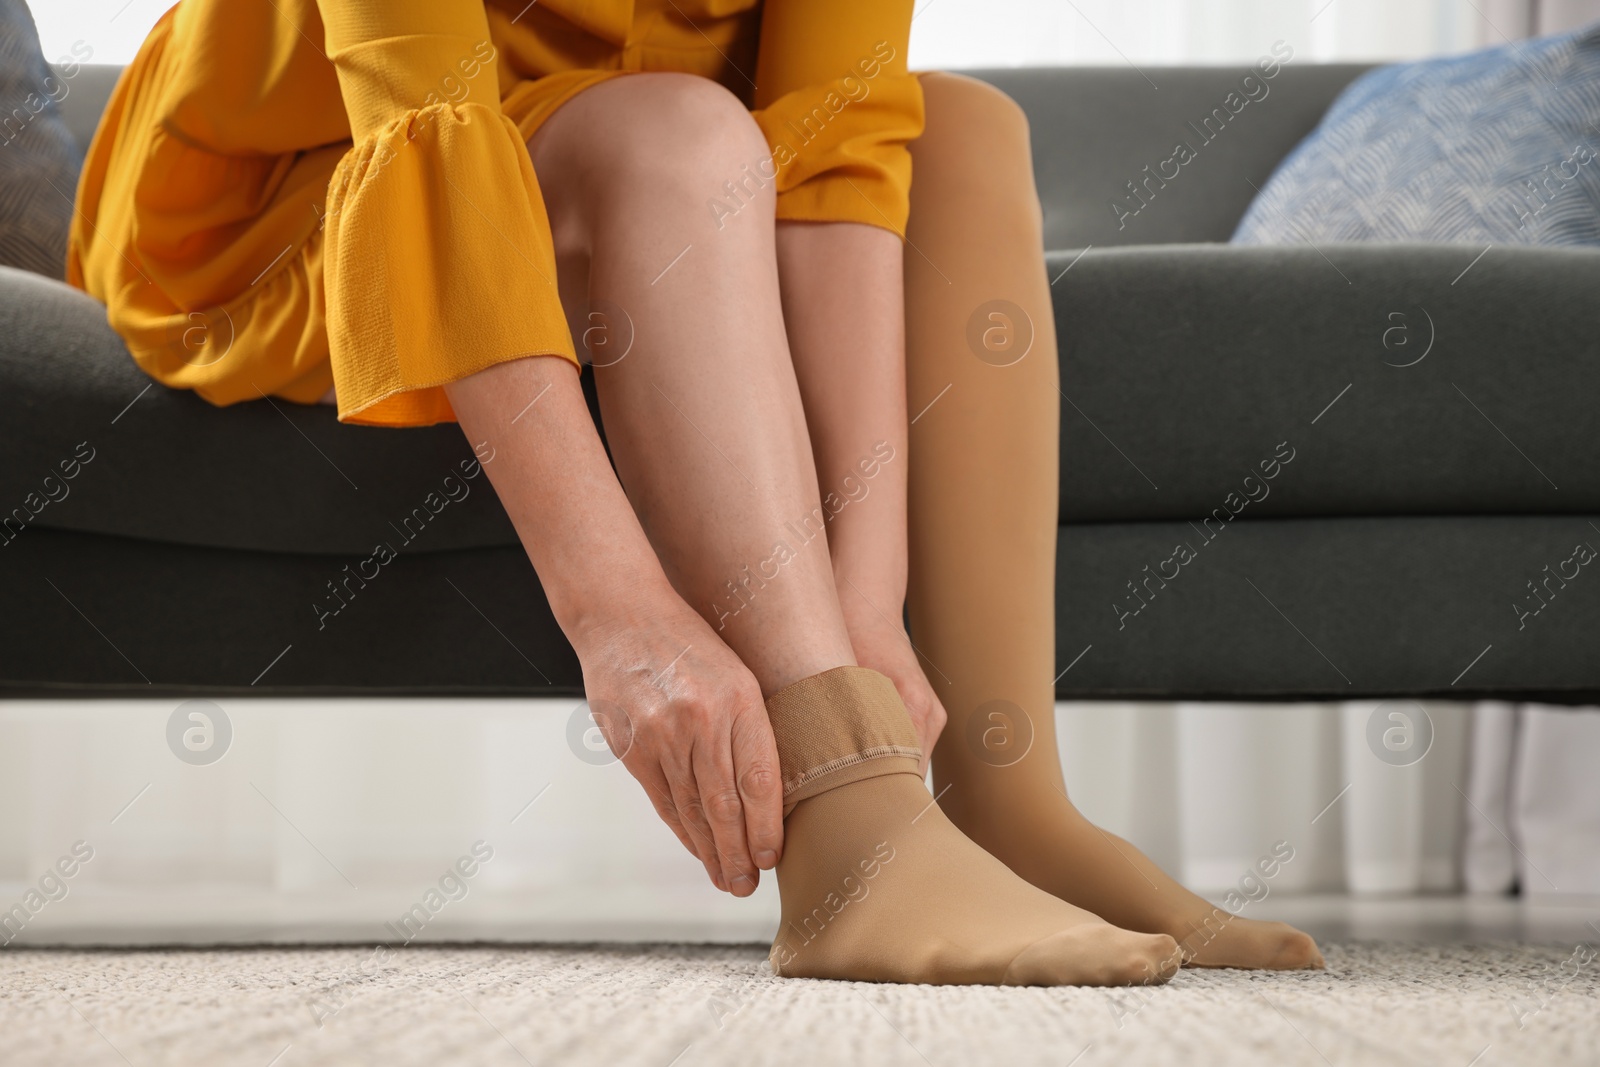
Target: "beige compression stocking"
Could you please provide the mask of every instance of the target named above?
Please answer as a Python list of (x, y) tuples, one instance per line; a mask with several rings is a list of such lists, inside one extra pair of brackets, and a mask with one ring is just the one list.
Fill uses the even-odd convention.
[(1060, 394), (1049, 282), (1041, 270), (1041, 222), (1033, 180), (1026, 122), (1017, 106), (991, 87), (964, 77), (937, 74), (923, 77), (927, 130), (912, 146), (915, 177), (905, 259), (909, 411), (920, 412), (910, 438), (911, 629), (928, 675), (950, 716), (933, 758), (941, 807), (970, 838), (1032, 884), (1126, 929), (1169, 934), (1182, 944), (1186, 961), (1198, 965), (1289, 968), (1322, 965), (1313, 940), (1288, 926), (1229, 916), (1183, 888), (1128, 843), (1091, 825), (1068, 800), (1061, 772), (1054, 725), (1054, 610)]
[(910, 983), (1035, 985), (1156, 983), (1168, 979), (1180, 962), (1177, 945), (1171, 937), (1125, 931), (1024, 882), (950, 824), (916, 773), (920, 755), (913, 727), (892, 681), (871, 669), (846, 665), (793, 683), (767, 700), (785, 788), (785, 844), (778, 870), (783, 919), (769, 957), (776, 975)]

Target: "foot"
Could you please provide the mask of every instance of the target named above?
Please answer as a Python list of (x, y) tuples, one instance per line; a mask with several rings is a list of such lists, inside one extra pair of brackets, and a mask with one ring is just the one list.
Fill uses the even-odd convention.
[(1325, 961), (1314, 940), (1307, 934), (1285, 923), (1244, 918), (1213, 908), (1210, 915), (1192, 927), (1189, 933), (1178, 939), (1186, 966), (1286, 970), (1325, 968)]
[(1171, 978), (1183, 960), (1176, 941), (1165, 933), (1139, 933), (1122, 929), (1026, 883), (951, 825), (916, 774), (897, 773), (850, 783), (800, 802), (785, 820), (785, 847), (777, 871), (782, 901), (782, 923), (769, 959), (780, 976), (933, 984), (1066, 985), (1159, 984)]
[[(1266, 969), (1324, 968), (1323, 957), (1311, 937), (1287, 924), (1244, 918), (1215, 907), (1174, 880), (1130, 843), (1091, 824), (1055, 786), (1047, 791), (1041, 782), (1025, 798), (970, 786), (961, 794), (985, 797), (982, 814), (956, 802), (957, 788), (950, 788), (948, 798), (956, 823), (977, 843), (1030, 883), (1074, 905), (1087, 909), (1126, 930), (1165, 934), (1178, 941), (1184, 963), (1191, 966)], [(1282, 851), (1269, 858), (1288, 863)]]

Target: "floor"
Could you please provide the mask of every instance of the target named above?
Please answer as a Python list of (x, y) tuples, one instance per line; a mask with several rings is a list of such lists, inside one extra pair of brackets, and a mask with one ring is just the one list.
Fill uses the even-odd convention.
[[(712, 891), (620, 766), (593, 766), (568, 745), (569, 707), (362, 704), (277, 706), (261, 701), (229, 704), (234, 741), (220, 762), (195, 767), (169, 747), (170, 705), (4, 705), (0, 719), (0, 909), (22, 898), (66, 849), (93, 845), (94, 860), (0, 952), (0, 1066), (74, 1064), (288, 1067), (318, 1064), (866, 1064), (955, 1067), (983, 1064), (1446, 1064), (1600, 1064), (1599, 898), (1352, 897), (1294, 892), (1344, 881), (1346, 816), (1363, 792), (1339, 780), (1296, 772), (1264, 802), (1247, 789), (1160, 789), (1174, 774), (1127, 774), (1127, 752), (1171, 750), (1172, 710), (1067, 709), (1069, 774), (1106, 826), (1172, 859), (1176, 825), (1210, 795), (1238, 808), (1210, 811), (1207, 857), (1228, 885), (1264, 842), (1290, 838), (1299, 852), (1293, 868), (1245, 914), (1294, 922), (1319, 937), (1330, 969), (1303, 974), (1186, 971), (1165, 988), (1136, 990), (895, 987), (772, 979), (763, 959), (779, 913), (770, 880), (745, 902)], [(496, 850), (462, 898), (437, 911), (409, 947), (386, 948), (387, 930), (459, 855), (488, 841)], [(1271, 728), (1299, 723), (1294, 746), (1314, 770), (1326, 736), (1285, 712)]]
[(1163, 988), (1123, 990), (900, 987), (774, 979), (761, 944), (422, 944), (390, 949), (366, 943), (158, 948), (16, 947), (0, 951), (0, 1061), (11, 1064), (205, 1064), (268, 1067), (347, 1063), (600, 1064), (683, 1067), (699, 1064), (899, 1064), (941, 1067), (975, 1064), (1297, 1064), (1592, 1065), (1600, 1061), (1600, 989), (1596, 903), (1420, 898), (1365, 900), (1272, 897), (1258, 914), (1296, 920), (1323, 939), (1328, 971), (1287, 974), (1189, 970)]
[[(14, 940), (12, 947), (138, 947), (181, 943), (193, 946), (336, 944), (371, 944), (391, 938), (384, 921), (406, 912), (410, 899), (376, 900), (357, 894), (180, 890), (175, 886), (168, 893), (73, 893), (67, 900), (52, 904)], [(742, 944), (769, 943), (777, 924), (777, 894), (769, 883), (743, 902), (709, 890), (633, 884), (561, 892), (543, 888), (536, 894), (485, 889), (441, 910), (414, 938), (432, 944), (619, 942)], [(1249, 917), (1291, 922), (1325, 941), (1401, 941), (1435, 944), (1498, 942), (1600, 945), (1600, 898), (1571, 895), (1520, 898), (1455, 895), (1353, 897), (1348, 895), (1273, 893), (1241, 911)]]
[(774, 979), (768, 974), (760, 945), (422, 946), (381, 954), (366, 946), (192, 950), (22, 950), (0, 956), (4, 1059), (7, 1064), (235, 1064), (270, 1067), (322, 1064), (606, 1064), (675, 1067), (703, 1064), (1047, 1064), (1092, 1067), (1099, 1064), (1298, 1064), (1591, 1065), (1600, 1061), (1600, 987), (1590, 955), (1566, 946), (1357, 943), (1327, 944), (1328, 971), (1290, 974), (1187, 970), (1166, 987), (1133, 990), (916, 987)]
[[(273, 890), (254, 887), (133, 887), (124, 891), (74, 892), (59, 903), (50, 903), (13, 941), (13, 947), (133, 947), (173, 944), (201, 946), (332, 944), (370, 944), (394, 939), (393, 928), (431, 885), (342, 893), (324, 890)], [(754, 897), (738, 900), (709, 887), (625, 882), (610, 885), (540, 886), (533, 889), (472, 888), (462, 901), (450, 901), (413, 936), (415, 940), (436, 944), (486, 941), (519, 943), (628, 942), (747, 944), (770, 941), (778, 921), (778, 898), (773, 880), (767, 879)]]

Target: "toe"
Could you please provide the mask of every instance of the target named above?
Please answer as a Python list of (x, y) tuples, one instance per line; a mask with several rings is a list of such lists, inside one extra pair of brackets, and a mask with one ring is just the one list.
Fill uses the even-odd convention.
[(1094, 984), (1113, 985), (1157, 985), (1167, 983), (1181, 966), (1182, 956), (1177, 941), (1166, 934), (1137, 934), (1114, 928), (1106, 937), (1111, 946), (1104, 954), (1105, 966), (1101, 979)]
[(1325, 961), (1314, 939), (1304, 932), (1284, 924), (1278, 924), (1281, 928), (1278, 950), (1270, 965), (1275, 969), (1325, 969)]
[(1176, 940), (1166, 935), (1133, 933), (1102, 922), (1081, 924), (1039, 940), (1023, 950), (1011, 961), (999, 983), (1003, 985), (1076, 985), (1109, 986), (1165, 983), (1177, 971), (1181, 958)]
[(1178, 972), (1183, 962), (1183, 953), (1178, 941), (1167, 934), (1153, 935), (1154, 943), (1152, 947), (1155, 972), (1160, 982), (1165, 982)]

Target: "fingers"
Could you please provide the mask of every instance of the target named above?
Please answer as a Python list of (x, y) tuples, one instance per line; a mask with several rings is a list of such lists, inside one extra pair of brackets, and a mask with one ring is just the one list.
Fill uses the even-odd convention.
[(926, 774), (928, 764), (946, 720), (946, 712), (926, 682), (919, 678), (908, 684), (895, 680), (917, 733), (922, 753), (918, 773)]
[[(775, 867), (782, 847), (781, 786), (775, 747), (758, 684), (741, 662), (707, 630), (702, 648), (673, 636), (670, 641), (647, 642), (650, 652), (671, 646), (681, 650), (646, 682), (634, 666), (639, 656), (631, 653), (614, 664), (605, 645), (594, 664), (585, 663), (585, 686), (615, 702), (617, 713), (602, 723), (608, 742), (647, 793), (658, 815), (703, 865), (713, 885), (738, 897), (748, 896), (758, 887), (760, 869)], [(703, 630), (705, 622), (685, 606), (684, 615)]]
[(712, 884), (722, 891), (745, 897), (754, 891), (759, 877), (746, 845), (742, 800), (736, 786), (726, 721), (713, 713), (678, 707), (668, 716), (677, 722), (698, 720), (694, 733), (683, 736), (681, 745), (663, 745), (647, 730), (644, 742), (632, 750), (624, 763), (644, 789), (661, 820), (669, 826), (685, 848), (700, 860)]
[(933, 749), (928, 727), (928, 719), (922, 708), (917, 705), (912, 698), (908, 698), (906, 693), (897, 682), (897, 689), (901, 689), (902, 701), (905, 705), (918, 738), (921, 754), (918, 769), (919, 775), (926, 776)]
[(676, 817), (693, 846), (693, 850), (705, 867), (713, 885), (725, 892), (732, 892), (730, 883), (724, 872), (724, 866), (718, 854), (714, 835), (706, 818), (706, 810), (701, 800), (692, 770), (667, 767), (666, 772)]
[(930, 718), (929, 737), (929, 751), (936, 745), (948, 721), (948, 715), (941, 702), (936, 702), (934, 708), (934, 715)]
[(754, 891), (759, 876), (747, 845), (743, 802), (735, 776), (732, 749), (726, 729), (713, 733), (706, 743), (695, 747), (695, 775), (703, 817), (709, 825), (722, 870), (726, 890), (736, 896), (747, 896)]
[(931, 687), (928, 692), (929, 706), (921, 725), (923, 744), (923, 772), (926, 773), (926, 767), (947, 721), (947, 714), (940, 701), (932, 694)]
[(745, 840), (754, 864), (760, 869), (772, 869), (780, 858), (783, 839), (782, 810), (782, 785), (776, 748), (764, 706), (758, 699), (753, 708), (746, 708), (736, 715), (731, 736), (734, 772), (743, 810)]
[(714, 865), (715, 857), (708, 855), (710, 842), (708, 838), (702, 838), (707, 848), (698, 847), (685, 828), (680, 817), (670, 788), (658, 762), (645, 760), (637, 768), (629, 767), (641, 784), (660, 818), (673, 832), (685, 849), (702, 862), (706, 869), (709, 878), (715, 885), (720, 871), (720, 865)]

